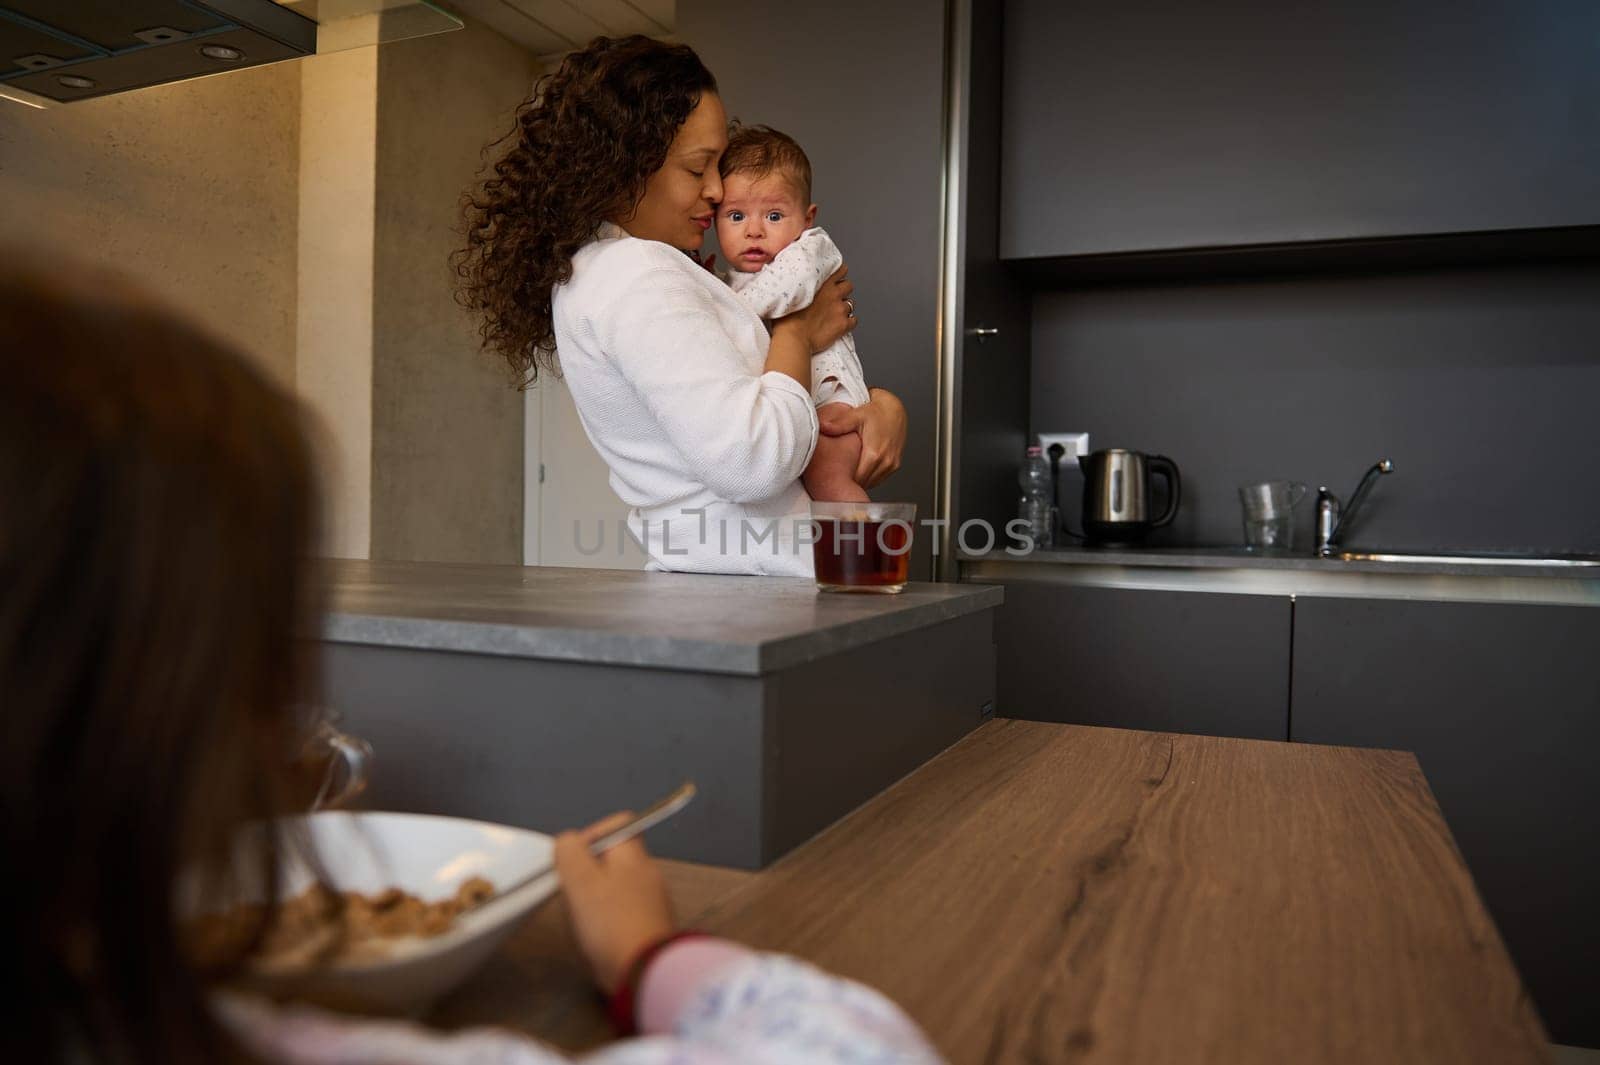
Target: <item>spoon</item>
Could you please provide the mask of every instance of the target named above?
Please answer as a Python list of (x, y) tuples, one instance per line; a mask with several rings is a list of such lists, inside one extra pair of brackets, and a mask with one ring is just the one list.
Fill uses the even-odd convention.
[[(590, 853), (597, 856), (666, 820), (682, 810), (696, 796), (697, 790), (693, 781), (685, 781), (681, 785), (621, 826), (602, 836), (590, 844)], [(480, 906), (511, 894), (554, 872), (554, 862), (547, 864), (479, 903)]]

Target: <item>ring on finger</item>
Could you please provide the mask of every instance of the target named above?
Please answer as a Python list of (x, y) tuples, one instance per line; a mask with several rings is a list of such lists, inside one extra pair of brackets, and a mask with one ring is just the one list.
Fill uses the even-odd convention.
[(855, 318), (855, 301), (850, 297), (845, 297), (844, 302), (847, 308), (847, 317)]

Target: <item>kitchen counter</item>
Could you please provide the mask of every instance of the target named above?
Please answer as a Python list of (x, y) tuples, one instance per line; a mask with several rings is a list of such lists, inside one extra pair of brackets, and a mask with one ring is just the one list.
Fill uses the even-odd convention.
[(962, 580), (984, 582), (1001, 579), (1056, 581), (1091, 586), (1269, 595), (1318, 595), (1451, 601), (1600, 605), (1600, 566), (1572, 568), (1448, 561), (1403, 562), (1327, 559), (1306, 555), (1270, 555), (1251, 552), (1241, 547), (1200, 548), (1074, 547), (1013, 556), (1001, 551), (958, 555)]
[[(1044, 564), (1079, 565), (1112, 565), (1209, 569), (1243, 569), (1274, 571), (1476, 577), (1502, 577), (1507, 576), (1550, 577), (1600, 581), (1600, 566), (1586, 567), (1539, 566), (1515, 562), (1460, 562), (1436, 555), (1425, 561), (1406, 562), (1328, 558), (1305, 554), (1278, 554), (1257, 552), (1241, 547), (1153, 548), (1075, 546), (1038, 551), (1016, 560)], [(962, 562), (1008, 559), (1014, 558), (999, 551), (985, 555), (961, 555)], [(1486, 552), (1484, 557), (1494, 557), (1494, 553)]]
[[(879, 988), (908, 1011), (950, 1061), (1083, 1061), (1240, 1064), (1546, 1062), (1546, 1036), (1468, 875), (1415, 758), (1404, 753), (1006, 721), (991, 722), (765, 872), (743, 875), (670, 865), (666, 875), (685, 923), (763, 948), (784, 951)], [(441, 1006), (433, 1020), (446, 1025), (502, 1023), (579, 1052), (610, 1038), (558, 910), (546, 909), (522, 928), (492, 965)]]
[(999, 605), (1002, 592), (997, 588), (912, 582), (900, 595), (820, 594), (811, 580), (540, 567), (329, 560), (324, 566), (328, 605), (322, 636), (329, 642), (752, 676), (790, 668)]
[(686, 778), (696, 780), (703, 796), (656, 835), (659, 853), (678, 859), (749, 868), (767, 864), (888, 786), (993, 716), (995, 695), (994, 620), (1004, 589), (974, 585), (912, 584), (900, 595), (821, 595), (809, 580), (507, 566), (335, 561), (325, 564), (326, 613), (322, 633), (324, 693), (349, 730), (373, 743), (377, 767), (365, 799), (372, 807), (477, 818), (550, 831), (587, 823), (617, 808), (642, 807)]

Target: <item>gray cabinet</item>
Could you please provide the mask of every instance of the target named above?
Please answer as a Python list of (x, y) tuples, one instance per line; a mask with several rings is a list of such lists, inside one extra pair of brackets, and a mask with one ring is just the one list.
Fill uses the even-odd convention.
[(1019, 581), (1005, 583), (1005, 600), (997, 617), (998, 712), (1004, 716), (1033, 720), (1278, 740), (1288, 739), (1291, 609), (1290, 597), (1137, 590)]
[(1416, 754), (1456, 841), (1555, 1042), (1600, 1046), (1600, 778), (1592, 767), (1600, 736), (1600, 608), (1340, 599), (1301, 596), (1295, 610), (1291, 737), (1295, 741), (1408, 750)]
[(1600, 7), (1591, 0), (1418, 0), (1397, 4), (1284, 4), (1266, 0), (1124, 4), (1015, 0), (1006, 9), (1001, 255), (1010, 259), (1128, 254), (1596, 225), (1600, 220), (1600, 70), (1594, 50), (1600, 35)]
[(348, 642), (325, 643), (322, 664), (327, 703), (340, 709), (346, 727), (373, 744), (377, 767), (363, 804), (373, 808), (476, 818), (551, 832), (587, 823), (606, 810), (645, 805), (686, 778), (697, 782), (701, 796), (682, 814), (650, 833), (650, 848), (663, 857), (751, 869), (766, 866), (932, 758), (990, 717), (995, 703), (992, 613), (986, 608), (857, 645), (842, 637), (838, 651), (790, 667), (750, 674)]

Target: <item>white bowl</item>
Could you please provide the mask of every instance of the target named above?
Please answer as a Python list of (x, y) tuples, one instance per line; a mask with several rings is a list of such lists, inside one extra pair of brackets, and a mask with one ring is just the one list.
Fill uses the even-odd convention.
[[(303, 818), (310, 841), (333, 889), (371, 894), (393, 886), (429, 902), (454, 895), (463, 881), (479, 875), (502, 891), (552, 862), (553, 841), (548, 835), (503, 825), (451, 817), (385, 812), (321, 812)], [(278, 998), (290, 998), (342, 1010), (416, 1016), (471, 975), (514, 930), (521, 919), (558, 890), (557, 876), (553, 873), (459, 915), (447, 931), (437, 936), (394, 939), (382, 957), (330, 962), (313, 968), (284, 971), (253, 969), (240, 978), (240, 984)], [(293, 897), (314, 883), (312, 872), (297, 860), (281, 871), (280, 886), (284, 899)]]

